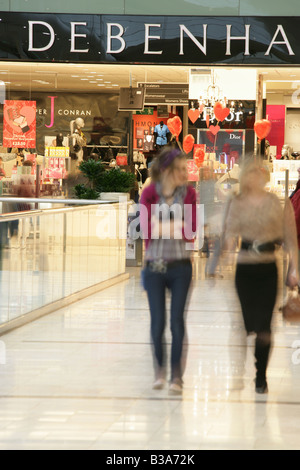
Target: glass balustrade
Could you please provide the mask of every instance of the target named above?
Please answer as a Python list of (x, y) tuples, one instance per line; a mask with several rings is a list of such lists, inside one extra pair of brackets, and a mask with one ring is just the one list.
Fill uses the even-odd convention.
[(35, 211), (0, 216), (0, 325), (4, 324), (28, 313), (119, 275), (125, 273), (126, 255), (127, 204), (104, 204)]

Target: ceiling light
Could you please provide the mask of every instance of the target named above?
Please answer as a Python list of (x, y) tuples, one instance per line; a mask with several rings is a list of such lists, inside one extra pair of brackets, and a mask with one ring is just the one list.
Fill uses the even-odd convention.
[(51, 83), (41, 80), (35, 79), (31, 81), (34, 82), (41, 84), (46, 84), (44, 85), (49, 84)]
[(266, 80), (266, 82), (275, 83), (289, 83), (300, 82), (300, 80)]

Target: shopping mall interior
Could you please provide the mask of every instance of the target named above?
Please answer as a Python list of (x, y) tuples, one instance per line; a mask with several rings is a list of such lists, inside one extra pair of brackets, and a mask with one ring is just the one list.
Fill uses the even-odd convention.
[[(102, 206), (64, 204), (65, 190), (62, 177), (46, 174), (47, 184), (54, 188), (53, 180), (59, 180), (60, 190), (45, 191), (45, 182), (40, 182), (40, 196), (51, 198), (51, 203), (37, 204), (32, 212), (23, 211), (21, 215), (5, 214), (3, 200), (0, 224), (18, 222), (18, 235), (9, 224), (10, 233), (0, 254), (0, 449), (5, 450), (170, 450), (295, 450), (300, 448), (300, 394), (299, 324), (284, 321), (281, 309), (285, 295), (285, 259), (280, 260), (280, 288), (273, 321), (273, 346), (268, 373), (269, 394), (255, 394), (254, 339), (246, 336), (234, 282), (234, 263), (220, 263), (215, 278), (208, 278), (206, 270), (208, 255), (201, 244), (193, 253), (193, 284), (187, 311), (186, 343), (188, 351), (182, 396), (170, 395), (168, 388), (154, 391), (148, 300), (141, 283), (142, 249), (138, 242), (129, 244), (126, 236), (113, 239), (102, 234), (117, 218), (121, 226), (128, 223), (127, 204), (109, 204), (104, 198)], [(150, 127), (177, 114), (183, 120), (183, 135), (192, 132), (198, 145), (202, 145), (201, 129), (207, 130), (207, 122), (195, 124), (188, 118), (188, 112), (205, 93), (214, 75), (221, 95), (237, 101), (238, 112), (247, 114), (249, 129), (238, 121), (225, 127), (233, 135), (243, 132), (242, 146), (217, 153), (216, 144), (206, 154), (207, 163), (221, 180), (250, 152), (260, 152), (253, 129), (254, 117), (269, 118), (273, 123), (273, 131), (262, 151), (271, 174), (268, 189), (283, 198), (293, 190), (297, 182), (300, 163), (300, 67), (204, 67), (141, 65), (1, 62), (0, 89), (2, 100), (33, 100), (36, 104), (36, 147), (27, 152), (47, 159), (59, 133), (68, 140), (71, 121), (79, 117), (85, 121), (84, 133), (87, 137), (88, 158), (92, 153), (102, 159), (102, 149), (112, 148), (114, 158), (126, 155), (131, 144), (133, 152), (143, 153), (145, 159), (133, 161), (139, 165), (147, 165), (147, 147), (138, 145), (138, 128)], [(153, 115), (118, 110), (119, 89), (149, 84), (179, 85), (184, 92), (184, 105), (174, 96), (167, 102), (148, 101), (146, 108), (153, 108)], [(1, 152), (7, 174), (1, 185), (2, 197), (12, 197), (10, 180), (22, 174), (14, 171), (14, 160), (3, 144)], [(219, 231), (223, 205), (230, 187), (224, 178), (224, 185), (213, 199), (218, 208), (216, 226)], [(238, 96), (225, 95), (227, 88), (239, 90)], [(171, 336), (167, 328), (165, 342), (170, 348)], [(229, 82), (222, 81), (222, 72), (228, 72)]]

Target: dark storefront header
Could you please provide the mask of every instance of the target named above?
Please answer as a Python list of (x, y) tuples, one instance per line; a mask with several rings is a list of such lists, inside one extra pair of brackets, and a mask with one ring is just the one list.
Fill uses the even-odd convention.
[(211, 64), (246, 65), (300, 65), (299, 17), (198, 17), (103, 15), (94, 15), (15, 13), (2, 12), (0, 16), (0, 59), (13, 60), (112, 63), (200, 65)]

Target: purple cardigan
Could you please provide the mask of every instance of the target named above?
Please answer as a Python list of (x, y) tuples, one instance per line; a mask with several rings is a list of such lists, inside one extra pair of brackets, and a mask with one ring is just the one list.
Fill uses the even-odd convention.
[[(144, 235), (146, 249), (147, 249), (152, 239), (151, 235), (152, 231), (151, 220), (152, 210), (152, 206), (158, 204), (160, 198), (156, 190), (156, 185), (157, 184), (153, 183), (145, 189), (142, 194), (140, 202), (141, 207), (140, 210), (140, 217), (141, 229)], [(197, 198), (195, 189), (191, 186), (187, 186), (187, 192), (184, 201), (184, 205), (191, 205), (192, 208), (191, 213), (191, 220), (185, 220), (185, 225), (189, 227), (195, 235), (197, 228)], [(190, 242), (194, 241), (195, 237), (190, 239), (186, 238), (184, 228), (183, 229), (183, 238), (186, 242)], [(145, 236), (146, 233), (149, 236)]]

